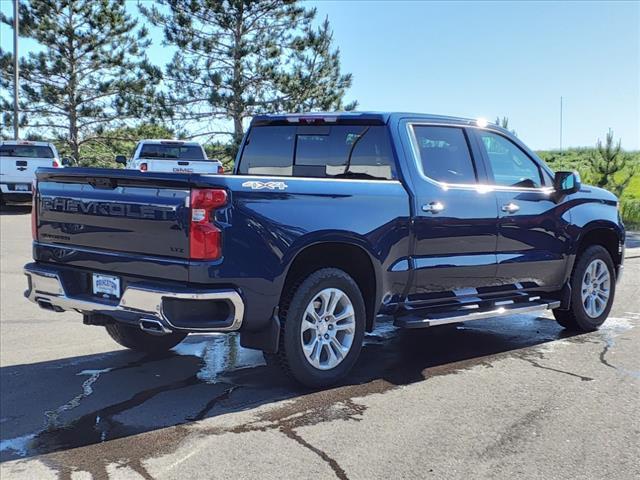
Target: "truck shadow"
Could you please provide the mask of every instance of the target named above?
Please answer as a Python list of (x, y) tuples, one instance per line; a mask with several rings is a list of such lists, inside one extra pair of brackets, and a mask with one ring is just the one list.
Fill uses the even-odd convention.
[[(437, 375), (447, 375), (480, 365), (487, 365), (505, 355), (540, 360), (539, 350), (527, 348), (570, 336), (551, 319), (526, 316), (514, 316), (420, 331), (399, 331), (384, 322), (369, 336), (353, 372), (343, 384), (325, 392), (312, 392), (296, 386), (277, 369), (265, 365), (260, 352), (242, 349), (235, 335), (191, 336), (174, 350), (162, 356), (145, 356), (124, 350), (26, 365), (8, 366), (0, 369), (1, 407), (0, 462), (98, 444), (168, 427), (188, 424), (227, 413), (254, 408), (285, 399), (312, 397), (315, 404), (366, 396), (427, 379)], [(324, 421), (321, 415), (313, 421)]]

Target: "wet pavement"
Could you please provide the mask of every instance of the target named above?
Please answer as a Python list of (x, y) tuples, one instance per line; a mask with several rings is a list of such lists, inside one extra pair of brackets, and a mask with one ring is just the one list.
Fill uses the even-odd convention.
[[(260, 352), (240, 348), (236, 335), (192, 335), (167, 355), (146, 356), (118, 348), (100, 327), (84, 327), (78, 314), (53, 315), (23, 301), (20, 268), (29, 256), (27, 215), (2, 215), (2, 321), (0, 383), (0, 472), (3, 478), (273, 478), (282, 477), (371, 478), (395, 475), (407, 478), (605, 478), (631, 478), (640, 472), (640, 353), (640, 260), (629, 259), (611, 319), (600, 332), (570, 335), (548, 316), (521, 315), (422, 330), (402, 331), (383, 320), (367, 340), (353, 372), (342, 385), (317, 393), (295, 386), (276, 369), (266, 366)], [(554, 458), (564, 447), (575, 453), (576, 459)], [(602, 455), (605, 467), (595, 464), (589, 455)], [(556, 430), (561, 424), (569, 439)]]

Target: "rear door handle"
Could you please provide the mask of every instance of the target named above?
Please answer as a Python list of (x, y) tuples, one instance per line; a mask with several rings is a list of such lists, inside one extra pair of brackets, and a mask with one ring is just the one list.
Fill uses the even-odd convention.
[(502, 211), (508, 213), (514, 213), (518, 211), (519, 211), (520, 207), (516, 204), (512, 202), (511, 202), (502, 206)]
[(433, 214), (442, 212), (445, 208), (442, 202), (437, 201), (435, 202), (431, 202), (422, 206), (422, 209), (424, 212), (435, 213)]

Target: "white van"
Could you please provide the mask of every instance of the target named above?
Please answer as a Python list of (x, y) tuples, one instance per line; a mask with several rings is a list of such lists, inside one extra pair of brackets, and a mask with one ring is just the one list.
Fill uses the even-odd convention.
[(190, 173), (223, 173), (222, 163), (216, 160), (209, 160), (203, 147), (197, 142), (174, 140), (148, 139), (138, 142), (131, 159), (127, 161), (125, 157), (120, 155), (116, 157), (116, 162), (126, 164), (126, 168), (142, 171), (157, 172)]
[(31, 189), (32, 183), (35, 178), (35, 172), (38, 167), (50, 167), (61, 168), (62, 164), (57, 151), (54, 145), (46, 142), (15, 140), (5, 140), (0, 142), (0, 181), (1, 200), (2, 205), (7, 201), (22, 202), (31, 201)]

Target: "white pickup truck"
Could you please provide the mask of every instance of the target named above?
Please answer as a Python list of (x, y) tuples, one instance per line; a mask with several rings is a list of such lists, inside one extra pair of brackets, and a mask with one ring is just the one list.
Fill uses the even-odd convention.
[(130, 160), (121, 155), (116, 156), (116, 162), (124, 164), (127, 169), (133, 169), (141, 171), (179, 173), (223, 173), (223, 167), (220, 161), (208, 159), (205, 151), (200, 143), (176, 140), (149, 139), (139, 141)]
[(51, 167), (58, 168), (63, 166), (56, 149), (54, 145), (46, 142), (15, 140), (5, 140), (0, 142), (0, 202), (3, 204), (7, 202), (22, 202), (31, 201), (31, 189), (32, 183), (35, 179), (35, 170), (40, 167)]

